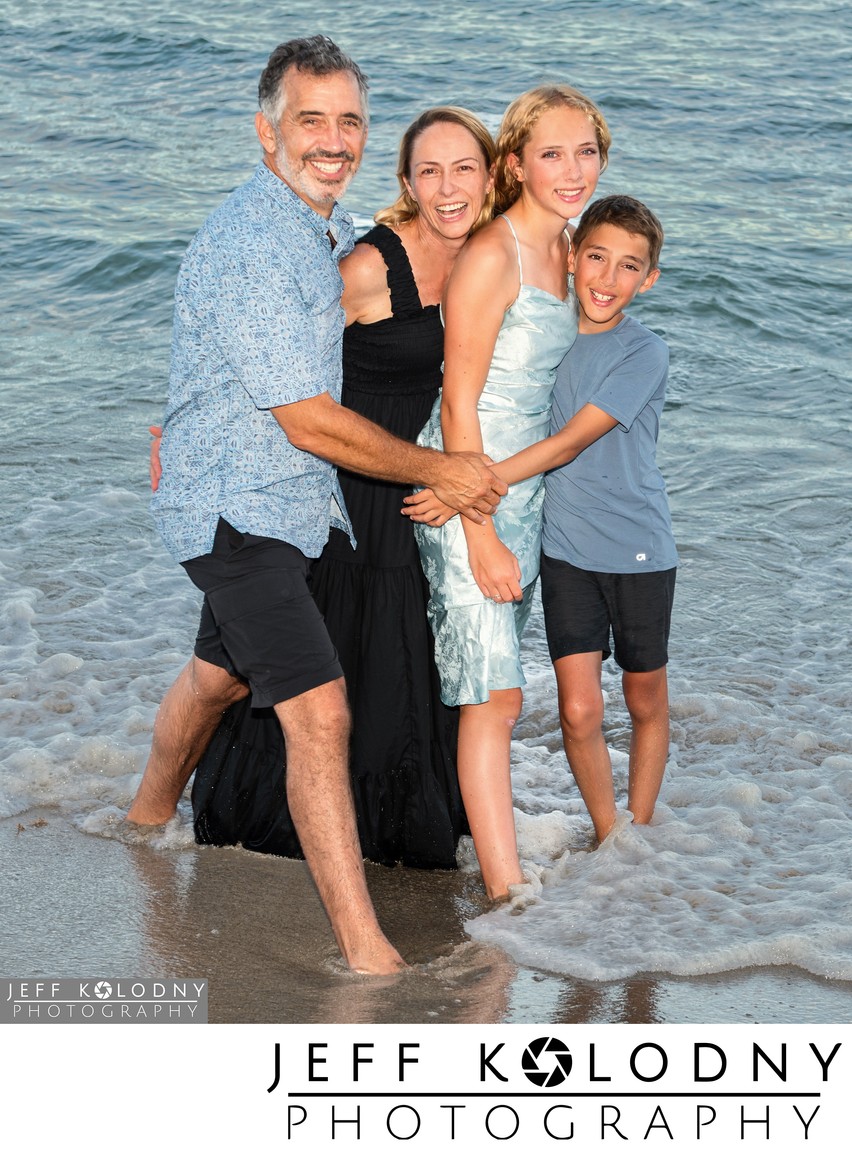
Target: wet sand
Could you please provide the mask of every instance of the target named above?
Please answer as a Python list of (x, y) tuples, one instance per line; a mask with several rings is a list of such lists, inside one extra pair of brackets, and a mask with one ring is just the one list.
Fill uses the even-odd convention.
[(794, 968), (751, 969), (697, 978), (641, 976), (617, 983), (591, 983), (518, 967), (505, 953), (469, 941), (463, 923), (485, 908), (477, 876), (368, 866), (369, 884), (385, 929), (413, 967), (399, 978), (371, 980), (344, 970), (305, 865), (229, 848), (161, 849), (88, 835), (55, 810), (42, 810), (0, 822), (0, 863), (4, 929), (0, 934), (0, 973), (10, 977), (207, 978), (210, 1023), (844, 1023), (852, 1021), (852, 985), (810, 976)]

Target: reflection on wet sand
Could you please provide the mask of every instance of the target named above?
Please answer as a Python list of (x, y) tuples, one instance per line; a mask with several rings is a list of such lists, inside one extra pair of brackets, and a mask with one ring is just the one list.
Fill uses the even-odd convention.
[(230, 849), (206, 848), (177, 854), (129, 846), (137, 874), (145, 891), (145, 931), (150, 965), (208, 979), (211, 1022), (307, 1023), (500, 1022), (505, 1018), (517, 967), (503, 952), (468, 941), (462, 923), (476, 911), (466, 890), (471, 882), (460, 875), (368, 867), (370, 887), (385, 929), (401, 948), (412, 967), (393, 978), (369, 979), (345, 970), (304, 863)]
[(464, 923), (487, 908), (477, 876), (448, 872), (432, 872), (367, 865), (370, 889), (384, 927), (411, 964), (409, 971), (391, 978), (371, 979), (352, 974), (344, 968), (304, 863), (225, 848), (203, 848), (177, 854), (134, 848), (136, 871), (153, 895), (148, 899), (147, 934), (153, 961), (208, 980), (211, 1022), (328, 1023), (488, 1023), (542, 1021), (565, 1023), (621, 1022), (648, 1023), (660, 1021), (655, 980), (637, 979), (625, 983), (597, 984), (521, 969), (500, 949), (473, 942), (465, 934)]
[(642, 980), (632, 980), (626, 983), (608, 983), (604, 984), (561, 982), (555, 1020), (562, 1023), (653, 1023), (662, 1021), (657, 1010), (657, 985), (654, 979)]
[(0, 933), (0, 967), (14, 976), (208, 978), (210, 1022), (239, 1023), (497, 1023), (834, 1022), (852, 1017), (852, 987), (803, 974), (791, 968), (742, 970), (702, 978), (644, 977), (599, 984), (518, 966), (500, 949), (469, 940), (464, 925), (485, 908), (477, 875), (368, 867), (368, 881), (382, 921), (411, 964), (410, 970), (392, 979), (373, 980), (345, 971), (305, 864), (224, 848), (161, 849), (181, 838), (128, 843), (80, 831), (53, 808), (28, 813), (24, 831), (16, 832), (16, 819), (0, 821), (0, 860), (11, 929)]

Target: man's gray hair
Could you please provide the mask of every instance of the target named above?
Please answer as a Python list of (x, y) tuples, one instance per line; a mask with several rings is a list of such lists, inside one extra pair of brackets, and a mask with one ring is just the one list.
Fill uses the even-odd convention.
[(311, 37), (294, 39), (281, 44), (274, 49), (260, 78), (258, 89), (259, 110), (271, 124), (278, 125), (283, 109), (284, 96), (282, 80), (285, 74), (291, 67), (319, 76), (342, 72), (349, 72), (358, 83), (365, 119), (368, 111), (368, 79), (356, 63), (329, 38), (321, 34)]

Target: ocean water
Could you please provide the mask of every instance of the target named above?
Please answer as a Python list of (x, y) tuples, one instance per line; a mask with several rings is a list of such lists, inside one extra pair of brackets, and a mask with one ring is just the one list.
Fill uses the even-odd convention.
[[(476, 109), (493, 128), (510, 98), (543, 79), (566, 79), (596, 98), (609, 118), (615, 142), (599, 191), (625, 191), (647, 200), (667, 227), (662, 278), (634, 312), (670, 342), (673, 369), (660, 449), (681, 556), (671, 652), (672, 750), (657, 817), (648, 829), (623, 824), (599, 850), (562, 756), (552, 678), (538, 609), (524, 643), (529, 684), (512, 756), (520, 845), (533, 881), (512, 906), (469, 918), (467, 932), (529, 968), (607, 982), (647, 971), (690, 976), (757, 966), (791, 966), (831, 980), (852, 980), (852, 720), (849, 368), (844, 340), (848, 306), (850, 146), (850, 20), (847, 6), (825, 0), (660, 0), (511, 3), (499, 0), (407, 6), (289, 4), (285, 14), (239, 0), (106, 4), (92, 0), (6, 0), (0, 9), (0, 189), (0, 403), (5, 434), (0, 466), (0, 820), (24, 820), (30, 811), (51, 810), (84, 833), (108, 836), (132, 797), (144, 764), (157, 703), (192, 647), (199, 599), (156, 538), (148, 513), (147, 424), (159, 421), (165, 396), (174, 279), (182, 251), (205, 215), (254, 168), (255, 81), (271, 47), (293, 35), (325, 31), (352, 53), (372, 77), (372, 122), (367, 158), (346, 202), (360, 224), (393, 198), (395, 147), (402, 128), (426, 105), (450, 100)], [(628, 727), (615, 671), (606, 668), (607, 736), (621, 793), (626, 785)], [(180, 820), (155, 847), (179, 853), (190, 873), (198, 857), (185, 801)]]

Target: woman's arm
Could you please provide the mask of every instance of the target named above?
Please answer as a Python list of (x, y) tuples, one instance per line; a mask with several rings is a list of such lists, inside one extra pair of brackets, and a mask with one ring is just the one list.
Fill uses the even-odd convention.
[(539, 442), (494, 465), (493, 470), (508, 484), (513, 485), (532, 476), (546, 472), (571, 461), (587, 447), (617, 426), (618, 420), (589, 402), (581, 408), (559, 431)]
[(346, 316), (346, 327), (356, 322), (368, 324), (389, 318), (392, 314), (386, 267), (382, 256), (377, 248), (368, 243), (360, 243), (341, 261), (339, 270), (343, 281), (342, 303)]

